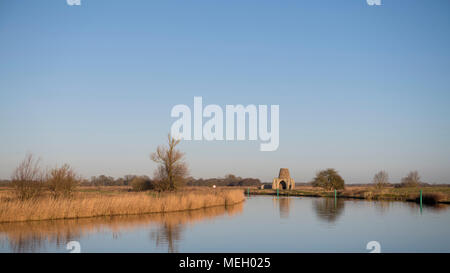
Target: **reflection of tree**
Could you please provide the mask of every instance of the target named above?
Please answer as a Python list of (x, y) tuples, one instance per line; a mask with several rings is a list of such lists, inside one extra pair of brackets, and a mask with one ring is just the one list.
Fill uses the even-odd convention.
[(181, 239), (181, 235), (184, 228), (183, 224), (179, 223), (176, 223), (166, 222), (162, 224), (161, 225), (156, 231), (152, 232), (151, 237), (156, 241), (156, 245), (159, 246), (160, 244), (165, 245), (167, 245), (169, 254), (170, 253), (174, 253), (178, 252), (177, 249), (177, 242), (182, 240)]
[(50, 221), (39, 221), (4, 223), (0, 224), (0, 234), (4, 235), (8, 242), (10, 247), (13, 252), (36, 252), (43, 251), (45, 248), (47, 243), (53, 243), (56, 245), (62, 245), (80, 236), (80, 228), (74, 228), (73, 224), (78, 222), (76, 220), (70, 221), (61, 220), (61, 221)]
[(344, 200), (340, 199), (328, 198), (318, 198), (313, 202), (313, 206), (316, 212), (318, 217), (328, 222), (332, 222), (336, 221), (339, 216), (344, 210)]
[(290, 206), (291, 198), (287, 197), (289, 198), (280, 198), (279, 201), (279, 205), (280, 217), (283, 218), (288, 218), (289, 216)]
[(441, 211), (448, 209), (448, 205), (444, 204), (435, 204), (433, 205), (424, 205), (423, 208), (428, 210), (436, 212)]
[(34, 252), (38, 250), (42, 250), (44, 248), (43, 241), (41, 237), (35, 234), (31, 236), (27, 237), (23, 237), (21, 236), (17, 238), (14, 238), (14, 242), (10, 242), (10, 244), (12, 251), (20, 253), (28, 251), (30, 251)]
[(375, 203), (375, 207), (378, 212), (382, 215), (388, 211), (390, 207), (391, 203), (390, 201), (376, 201)]
[[(437, 212), (446, 210), (450, 207), (446, 204), (423, 204), (421, 213), (423, 213), (427, 211), (432, 212)], [(419, 204), (414, 202), (404, 202), (402, 203), (404, 206), (408, 206), (410, 212), (415, 214), (416, 213), (419, 211), (420, 211), (420, 202)]]
[(182, 233), (186, 225), (196, 220), (202, 220), (215, 217), (226, 214), (231, 215), (241, 212), (243, 208), (243, 204), (236, 204), (236, 205), (224, 207), (215, 207), (190, 211), (161, 214), (160, 223), (157, 229), (150, 234), (151, 238), (155, 240), (157, 246), (162, 245), (167, 245), (168, 251), (170, 253), (178, 252), (177, 243), (182, 240)]

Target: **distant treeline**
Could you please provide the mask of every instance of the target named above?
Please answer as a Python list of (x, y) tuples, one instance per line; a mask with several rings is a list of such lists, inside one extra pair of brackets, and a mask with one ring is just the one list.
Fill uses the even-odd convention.
[[(263, 184), (270, 188), (272, 184), (271, 182), (262, 182), (258, 179), (252, 178), (243, 178), (232, 175), (228, 175), (223, 178), (196, 179), (191, 177), (187, 178), (186, 183), (187, 186), (214, 186), (212, 185), (221, 186), (260, 186)], [(151, 181), (150, 177), (145, 175), (126, 175), (123, 177), (116, 178), (104, 175), (97, 176), (93, 176), (89, 179), (82, 179), (80, 185), (81, 186), (131, 186), (131, 181), (135, 178), (140, 178), (146, 180)], [(422, 182), (418, 186), (427, 187), (450, 187), (450, 184), (433, 184)], [(303, 186), (312, 186), (312, 182), (295, 182), (296, 187)], [(350, 186), (372, 186), (372, 183), (355, 183), (346, 185)], [(11, 180), (0, 180), (0, 186), (10, 186)], [(386, 187), (401, 187), (401, 183), (387, 183)]]
[(129, 174), (131, 175), (126, 175), (123, 177), (115, 178), (110, 176), (102, 175), (96, 176), (92, 176), (90, 180), (84, 179), (81, 183), (82, 186), (127, 186), (131, 185), (131, 181), (136, 178), (139, 177), (146, 178), (144, 179), (150, 180), (149, 176), (143, 175), (139, 176), (137, 175), (133, 175)]
[(0, 180), (0, 186), (9, 186), (11, 182), (10, 180)]
[[(221, 186), (257, 186), (261, 185), (261, 181), (259, 179), (251, 178), (244, 178), (230, 174), (222, 178), (196, 179), (192, 177), (188, 177), (185, 182), (185, 186), (214, 186), (212, 185)], [(144, 175), (139, 176), (135, 175), (125, 175), (124, 177), (116, 178), (103, 175), (91, 177), (90, 181), (85, 181), (81, 183), (81, 185), (108, 186), (129, 186), (134, 179), (137, 178), (144, 180), (153, 181), (148, 176)]]
[(219, 186), (257, 186), (261, 185), (261, 181), (259, 179), (253, 178), (243, 178), (232, 174), (228, 174), (223, 178), (196, 179), (191, 177), (187, 179), (186, 185), (189, 186), (212, 186), (214, 185)]
[[(212, 185), (221, 186), (258, 186), (262, 184), (260, 180), (255, 178), (244, 178), (230, 174), (222, 178), (196, 179), (192, 177), (187, 178), (185, 182), (185, 186), (214, 186)], [(140, 180), (153, 182), (149, 176), (143, 175), (130, 175), (132, 174), (117, 178), (109, 176), (103, 175), (93, 176), (89, 179), (82, 179), (79, 185), (82, 186), (132, 186), (132, 181)], [(9, 180), (0, 180), (0, 186), (9, 186), (11, 181)]]
[[(149, 180), (151, 179), (148, 176), (126, 175), (123, 177), (116, 178), (109, 176), (103, 175), (99, 175), (101, 176), (93, 176), (89, 179), (81, 179), (80, 184), (80, 186), (127, 186), (131, 185), (131, 182), (134, 178), (141, 177), (145, 178)], [(11, 182), (11, 180), (0, 180), (0, 186), (10, 186)]]
[[(450, 187), (450, 184), (433, 184), (424, 182), (420, 182), (418, 185), (418, 186), (423, 187)], [(346, 186), (357, 186), (364, 187), (373, 186), (373, 183), (349, 183), (351, 184), (346, 184)], [(402, 183), (388, 183), (384, 186), (389, 187), (393, 187), (398, 188), (403, 187)], [(299, 183), (295, 183), (296, 188), (297, 187), (302, 186), (313, 186), (313, 183), (311, 182), (303, 182)], [(273, 183), (262, 183), (265, 184), (269, 184), (271, 185)]]

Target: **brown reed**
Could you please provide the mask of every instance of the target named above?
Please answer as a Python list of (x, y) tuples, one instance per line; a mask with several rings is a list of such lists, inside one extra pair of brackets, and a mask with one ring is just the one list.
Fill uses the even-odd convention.
[(87, 194), (80, 192), (71, 198), (54, 198), (48, 196), (27, 200), (22, 200), (12, 197), (6, 192), (1, 192), (0, 197), (0, 222), (8, 222), (38, 220), (71, 219), (90, 217), (141, 214), (192, 210), (217, 206), (224, 206), (236, 204), (243, 201), (245, 197), (242, 190), (205, 190), (167, 193), (161, 194), (150, 192), (141, 193), (129, 192), (124, 192), (110, 195), (98, 193), (93, 193)]

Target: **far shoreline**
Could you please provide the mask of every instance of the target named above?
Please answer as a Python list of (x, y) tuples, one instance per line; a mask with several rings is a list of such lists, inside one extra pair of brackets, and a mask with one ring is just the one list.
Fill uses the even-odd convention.
[[(424, 187), (402, 188), (387, 187), (387, 188), (378, 189), (368, 186), (346, 186), (345, 189), (336, 191), (336, 197), (338, 198), (355, 199), (373, 201), (395, 201), (412, 202), (420, 204), (420, 191), (422, 188), (423, 194), (422, 199), (422, 203), (427, 205), (450, 204), (450, 187), (436, 187), (430, 186)], [(297, 186), (291, 190), (279, 190), (278, 195), (283, 196), (312, 197), (317, 197), (334, 198), (335, 196), (334, 190), (329, 191), (319, 188), (308, 186)], [(252, 187), (245, 189), (245, 195), (267, 195), (272, 196), (277, 195), (277, 190), (273, 189), (260, 189)]]

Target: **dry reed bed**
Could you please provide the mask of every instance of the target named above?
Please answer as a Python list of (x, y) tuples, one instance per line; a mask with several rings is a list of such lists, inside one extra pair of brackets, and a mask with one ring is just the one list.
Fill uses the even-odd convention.
[(29, 251), (35, 247), (38, 249), (45, 241), (56, 243), (68, 241), (79, 238), (84, 235), (96, 232), (110, 231), (119, 236), (120, 232), (129, 231), (147, 226), (158, 226), (162, 230), (175, 230), (182, 226), (194, 224), (199, 221), (202, 221), (225, 215), (231, 216), (242, 212), (244, 204), (240, 203), (232, 206), (218, 206), (202, 209), (168, 213), (156, 213), (140, 215), (128, 215), (84, 218), (43, 221), (24, 221), (18, 222), (0, 223), (0, 240), (3, 236), (7, 237), (10, 245), (15, 252)]
[(193, 191), (163, 194), (162, 195), (145, 193), (123, 193), (112, 195), (78, 193), (75, 197), (69, 199), (61, 198), (42, 197), (34, 200), (21, 201), (4, 195), (0, 196), (0, 222), (7, 222), (41, 220), (68, 219), (104, 216), (127, 215), (192, 210), (217, 206), (226, 206), (236, 204), (244, 201), (245, 197), (242, 190), (218, 190), (216, 191)]

